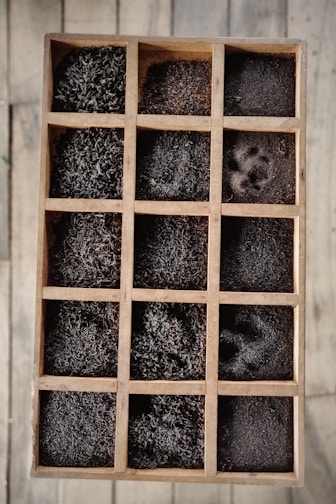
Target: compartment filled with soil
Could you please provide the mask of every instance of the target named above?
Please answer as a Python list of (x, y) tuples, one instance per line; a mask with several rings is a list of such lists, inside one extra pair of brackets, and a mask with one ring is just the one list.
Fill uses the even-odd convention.
[(172, 468), (199, 469), (203, 468), (204, 462), (204, 396), (180, 396), (158, 395), (145, 396), (141, 395), (131, 395), (130, 399), (128, 453), (128, 466), (137, 469)]
[(92, 128), (85, 129), (68, 129), (54, 139), (54, 153), (51, 162), (50, 196), (57, 198), (101, 198), (122, 199), (123, 165), (123, 141), (124, 133), (122, 129)]
[(293, 308), (288, 306), (253, 306), (221, 305), (220, 310), (219, 361), (219, 380), (293, 380)]
[(292, 219), (233, 217), (223, 217), (221, 231), (221, 265), (220, 288), (225, 291), (270, 292), (293, 292), (293, 241), (294, 225)]
[(287, 397), (254, 397), (236, 396), (228, 397), (219, 397), (218, 404), (218, 471), (270, 472), (293, 472), (293, 398)]
[[(155, 62), (148, 67), (145, 77), (140, 90), (139, 113), (149, 114), (190, 115), (206, 116), (211, 114), (211, 77), (212, 69), (211, 60), (168, 59), (165, 61)], [(169, 58), (169, 52), (166, 57)]]
[(103, 47), (85, 47), (78, 49), (74, 49), (65, 55), (54, 71), (53, 92), (53, 100), (52, 111), (57, 112), (85, 112), (118, 113), (123, 114), (125, 110), (125, 88), (126, 66), (126, 48), (108, 45)]
[(142, 200), (208, 201), (209, 197), (210, 159), (210, 134), (206, 132), (182, 131), (155, 131), (139, 131), (137, 138), (137, 166), (136, 189), (136, 198)]
[(58, 391), (41, 391), (40, 396), (39, 458), (42, 466), (70, 467), (114, 467), (115, 421), (116, 395), (111, 393), (76, 392)]
[(224, 106), (224, 114), (228, 116), (268, 116), (291, 117), (295, 116), (295, 91), (296, 63), (294, 54), (275, 54), (244, 52), (227, 53), (225, 59)]
[(131, 379), (148, 380), (205, 380), (205, 373), (206, 327), (206, 305), (195, 304), (165, 303), (133, 303), (131, 357)]
[(206, 289), (207, 281), (207, 255), (208, 221), (206, 217), (186, 216), (135, 215), (135, 221), (134, 286), (139, 288), (195, 290), (193, 289)]
[(63, 214), (52, 214), (49, 224), (49, 285), (69, 287), (92, 287), (119, 288), (120, 278), (121, 246), (121, 214), (95, 213), (65, 213)]
[(46, 301), (45, 326), (44, 361), (44, 373), (50, 375), (96, 377), (117, 377), (117, 358), (119, 319), (119, 305), (115, 303), (100, 302), (58, 301)]
[(225, 131), (224, 136), (223, 183), (223, 191), (222, 196), (223, 202), (242, 203), (295, 204), (295, 135), (291, 133), (229, 131)]

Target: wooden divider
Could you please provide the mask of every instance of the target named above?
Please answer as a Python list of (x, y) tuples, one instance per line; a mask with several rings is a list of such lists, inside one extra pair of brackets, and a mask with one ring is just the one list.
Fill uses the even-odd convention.
[[(37, 282), (34, 399), (33, 415), (34, 445), (33, 476), (180, 481), (205, 481), (210, 482), (297, 485), (303, 482), (304, 371), (305, 237), (305, 79), (306, 72), (305, 45), (300, 41), (293, 40), (213, 39), (185, 39), (67, 35), (46, 36), (43, 107), (42, 116), (41, 180), (40, 185), (38, 273)], [(275, 396), (292, 397), (294, 405), (294, 467), (292, 473), (223, 473), (217, 471), (217, 430), (218, 396)], [(49, 390), (112, 392), (117, 394), (114, 468), (61, 468), (40, 466), (38, 458), (39, 412), (39, 393)], [(201, 303), (207, 305), (206, 374), (204, 381), (130, 380), (130, 363), (132, 320), (132, 304), (136, 302)], [(43, 375), (44, 319), (44, 305), (47, 300), (63, 300), (116, 302), (120, 304), (118, 357), (118, 378), (90, 378)], [(218, 381), (219, 342), (219, 312), (221, 304), (291, 306), (294, 310), (294, 360), (293, 381)], [(163, 469), (139, 470), (128, 468), (129, 394), (203, 395), (205, 399), (204, 451), (204, 470)], [(46, 223), (48, 212), (113, 212), (122, 214), (121, 274), (120, 289), (109, 289), (57, 287), (48, 285), (48, 249)], [(202, 216), (208, 218), (208, 274), (206, 291), (194, 291), (133, 288), (134, 248), (134, 214)], [(294, 219), (294, 293), (237, 292), (220, 291), (220, 258), (221, 224), (222, 216), (282, 218)], [(296, 199), (294, 205), (281, 205), (222, 203), (223, 135), (227, 129), (234, 130), (296, 133)], [(186, 130), (211, 132), (210, 161), (210, 194), (208, 202), (135, 201), (137, 133), (138, 129)], [(50, 198), (49, 193), (50, 163), (50, 131), (54, 128), (85, 128), (89, 127), (124, 128), (123, 196), (121, 200)], [(54, 65), (71, 47), (102, 46), (111, 43), (126, 47), (126, 97), (124, 114), (57, 113), (51, 111)], [(228, 117), (223, 114), (225, 53), (226, 46), (231, 51), (240, 50), (275, 53), (296, 53), (296, 117)], [(204, 50), (212, 60), (212, 109), (210, 117), (138, 114), (138, 81), (142, 56), (155, 59), (155, 47), (160, 49), (160, 58), (165, 51), (171, 51), (175, 60), (179, 53), (198, 59)]]

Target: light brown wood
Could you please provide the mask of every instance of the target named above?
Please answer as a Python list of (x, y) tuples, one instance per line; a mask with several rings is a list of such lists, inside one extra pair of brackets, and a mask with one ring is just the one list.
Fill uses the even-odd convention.
[(234, 203), (223, 203), (221, 209), (222, 207), (222, 215), (231, 216), (235, 216), (258, 217), (281, 218), (291, 218), (295, 217), (299, 215), (299, 206), (295, 205), (282, 205), (256, 204)]
[(174, 16), (174, 35), (179, 36), (214, 37), (227, 36), (228, 20), (228, 0), (207, 0), (207, 15), (205, 16), (203, 0), (180, 0), (175, 3)]
[(208, 298), (207, 291), (188, 291), (184, 290), (146, 289), (140, 289), (134, 288), (132, 291), (132, 297), (133, 301), (151, 301), (162, 302), (195, 303), (206, 303)]
[(81, 199), (59, 198), (46, 198), (45, 203), (45, 209), (49, 211), (72, 212), (108, 212), (121, 213), (123, 209), (123, 204), (121, 200), (95, 199)]
[(126, 116), (124, 140), (124, 157), (123, 202), (124, 206), (122, 228), (121, 268), (120, 291), (119, 343), (118, 354), (118, 388), (116, 422), (115, 469), (118, 473), (126, 470), (128, 453), (127, 449), (128, 429), (128, 397), (126, 393), (130, 376), (130, 359), (131, 337), (132, 309), (133, 267), (134, 227), (134, 211), (136, 168), (136, 139), (137, 87), (138, 67), (137, 63), (138, 45), (133, 41), (128, 43), (127, 52), (126, 81), (126, 102), (125, 106)]
[(140, 481), (118, 481), (115, 483), (116, 489), (115, 496), (116, 502), (131, 504), (171, 504), (173, 496), (172, 487), (171, 483), (168, 483)]
[(198, 131), (210, 131), (211, 127), (211, 118), (206, 116), (177, 116), (171, 115), (163, 116), (159, 116), (148, 114), (139, 114), (137, 117), (137, 126), (140, 128), (149, 128), (164, 130), (173, 130), (177, 131), (181, 130)]
[(209, 212), (209, 203), (205, 202), (164, 201), (139, 201), (139, 200), (135, 202), (134, 210), (138, 214), (144, 214), (167, 215), (187, 215), (204, 216), (208, 216)]
[(223, 125), (225, 129), (239, 130), (254, 131), (275, 132), (279, 131), (293, 133), (299, 128), (299, 120), (294, 117), (285, 118), (283, 117), (258, 117), (250, 116), (246, 117), (238, 116), (225, 116), (223, 119)]
[[(302, 482), (303, 438), (302, 434), (304, 381), (302, 375), (304, 363), (302, 355), (304, 328), (304, 193), (301, 182), (304, 178), (304, 114), (305, 103), (301, 96), (305, 91), (305, 46), (298, 41), (289, 40), (207, 39), (181, 39), (132, 37), (49, 35), (46, 39), (46, 71), (42, 127), (41, 184), (37, 304), (35, 361), (36, 365), (35, 379), (37, 399), (39, 390), (77, 390), (110, 391), (117, 392), (115, 468), (98, 471), (84, 468), (80, 471), (37, 467), (37, 456), (33, 468), (34, 474), (54, 476), (180, 482), (185, 481), (223, 483), (290, 484), (294, 485)], [(217, 473), (217, 423), (218, 395), (277, 396), (293, 396), (295, 416), (294, 444), (295, 472), (290, 474), (274, 473)], [(130, 380), (130, 360), (133, 301), (207, 303), (206, 381), (146, 381)], [(43, 318), (42, 299), (70, 299), (120, 302), (118, 365), (117, 379), (40, 376), (43, 362)], [(294, 355), (294, 381), (218, 381), (219, 317), (220, 304), (284, 305), (293, 306), (295, 314)], [(127, 468), (128, 452), (128, 420), (129, 394), (203, 395), (205, 399), (205, 436), (204, 471), (172, 469), (138, 470)], [(52, 212), (68, 212), (73, 211), (118, 212), (122, 214), (121, 289), (93, 289), (63, 288), (47, 286), (47, 251), (45, 217)], [(287, 218), (295, 220), (294, 245), (294, 293), (278, 293), (220, 292), (220, 244), (222, 215), (252, 217)], [(208, 269), (207, 288), (203, 291), (189, 291), (133, 288), (134, 214), (199, 215), (208, 218)], [(222, 203), (222, 164), (223, 132), (225, 128), (262, 131), (292, 131), (296, 136), (297, 190), (299, 194), (295, 205), (267, 205)], [(207, 131), (211, 133), (210, 193), (208, 202), (185, 202), (135, 201), (137, 129), (159, 129)], [(88, 127), (93, 126), (124, 128), (124, 188), (122, 200), (61, 199), (48, 197), (50, 164), (49, 140), (68, 127)], [(50, 42), (53, 57), (56, 62), (73, 46), (98, 45), (114, 43), (127, 47), (126, 92), (125, 115), (91, 114), (57, 114), (49, 112), (51, 100)], [(297, 56), (297, 72), (300, 76), (300, 112), (297, 118), (267, 118), (223, 117), (224, 75), (225, 51), (230, 50), (245, 50), (273, 52), (294, 52)], [(169, 58), (212, 59), (212, 112), (210, 117), (137, 115), (139, 82), (146, 65), (158, 58), (164, 60), (169, 52)], [(36, 440), (38, 435), (38, 399), (34, 401), (34, 426)], [(227, 504), (229, 495), (218, 491), (213, 494)], [(71, 486), (64, 485), (72, 495)], [(174, 491), (168, 486), (171, 498)]]
[(94, 378), (72, 377), (54, 376), (48, 375), (44, 375), (39, 378), (39, 390), (51, 390), (74, 391), (99, 392), (109, 392), (113, 393), (117, 391), (117, 378)]
[(130, 394), (155, 394), (178, 395), (205, 395), (206, 391), (206, 383), (201, 381), (176, 381), (176, 382), (164, 380), (150, 381), (131, 381), (129, 382), (129, 386), (128, 390)]
[(218, 394), (220, 395), (265, 396), (297, 396), (299, 388), (295, 381), (268, 381), (255, 381), (251, 382), (239, 381), (218, 381)]
[(120, 302), (120, 290), (116, 289), (82, 288), (56, 287), (47, 286), (43, 287), (42, 294), (43, 299), (59, 300), (88, 301), (95, 301)]
[(142, 0), (140, 7), (138, 0), (120, 0), (119, 32), (124, 35), (137, 35), (170, 34), (170, 29), (171, 4), (170, 0)]
[(47, 119), (48, 124), (55, 126), (59, 126), (77, 128), (99, 127), (102, 128), (106, 127), (115, 128), (120, 128), (124, 127), (125, 121), (125, 117), (123, 114), (87, 113), (79, 113), (71, 112), (73, 113), (57, 112), (48, 112)]
[(244, 0), (236, 0), (231, 4), (230, 17), (230, 30), (229, 35), (236, 37), (242, 36), (247, 37), (286, 37), (286, 2), (283, 0), (255, 0), (252, 2), (247, 2)]

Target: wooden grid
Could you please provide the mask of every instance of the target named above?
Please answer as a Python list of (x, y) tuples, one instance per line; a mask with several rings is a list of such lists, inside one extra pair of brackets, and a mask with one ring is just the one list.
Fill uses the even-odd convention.
[[(185, 39), (68, 35), (52, 34), (45, 37), (44, 86), (42, 120), (41, 170), (38, 243), (38, 259), (33, 420), (34, 441), (32, 474), (36, 476), (55, 477), (180, 481), (300, 485), (303, 481), (304, 436), (304, 346), (305, 294), (305, 112), (306, 47), (302, 41), (285, 39), (268, 40), (256, 39)], [(206, 381), (179, 381), (130, 381), (131, 316), (133, 301), (187, 302), (207, 304)], [(218, 399), (220, 395), (269, 396), (285, 396), (293, 398), (294, 412), (294, 467), (292, 473), (251, 473), (217, 472), (217, 417)], [(115, 462), (112, 468), (67, 468), (39, 466), (39, 399), (41, 390), (59, 390), (113, 392), (117, 394), (115, 445)], [(129, 394), (164, 394), (205, 395), (205, 439), (204, 470), (169, 469), (141, 470), (127, 468), (127, 450)], [(219, 309), (221, 304), (285, 305), (294, 307), (294, 362), (293, 381), (218, 381)], [(92, 378), (49, 376), (43, 374), (44, 346), (44, 305), (46, 300), (112, 301), (120, 303), (118, 363), (118, 378)], [(69, 288), (48, 286), (48, 250), (47, 223), (50, 212), (84, 212), (116, 212), (122, 214), (122, 240), (120, 289)], [(134, 214), (181, 215), (207, 216), (208, 220), (208, 278), (206, 291), (162, 290), (133, 288)], [(294, 219), (294, 289), (293, 293), (220, 292), (220, 244), (222, 216), (266, 217)], [(294, 205), (247, 204), (221, 203), (223, 134), (224, 129), (295, 133), (296, 161), (296, 196)], [(211, 133), (210, 194), (208, 202), (135, 201), (136, 153), (136, 137), (138, 128), (205, 131)], [(124, 128), (123, 200), (49, 198), (51, 139), (55, 128), (78, 128), (95, 127)], [(103, 46), (109, 44), (126, 46), (126, 97), (125, 114), (52, 113), (53, 68), (72, 47)], [(224, 75), (225, 52), (227, 48), (264, 53), (295, 53), (296, 65), (295, 117), (223, 117)], [(159, 116), (137, 113), (139, 84), (145, 67), (149, 62), (164, 59), (168, 50), (170, 58), (197, 59), (205, 54), (212, 60), (212, 115), (207, 117), (191, 116)]]

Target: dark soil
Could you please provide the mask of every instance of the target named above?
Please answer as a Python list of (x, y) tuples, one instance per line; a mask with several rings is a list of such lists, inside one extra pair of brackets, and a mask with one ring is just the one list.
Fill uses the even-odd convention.
[(218, 424), (218, 471), (249, 471), (254, 473), (262, 471), (269, 472), (293, 472), (293, 399), (286, 397), (242, 397), (219, 397)]
[(55, 154), (52, 160), (50, 196), (60, 198), (104, 198), (121, 199), (122, 195), (123, 165), (123, 141), (124, 131), (119, 129), (88, 128), (90, 129), (69, 129), (55, 140)]
[(119, 305), (115, 303), (63, 301), (47, 301), (45, 324), (44, 374), (68, 376), (101, 377), (117, 377), (117, 360), (119, 309)]
[(294, 228), (292, 219), (223, 217), (222, 221), (221, 244), (221, 290), (228, 291), (269, 292), (293, 292), (293, 234)]
[(65, 213), (51, 220), (51, 243), (49, 253), (49, 285), (72, 287), (94, 287), (119, 288), (120, 278), (121, 244), (121, 214), (89, 213)]
[(156, 395), (149, 396), (133, 395), (130, 399), (130, 405), (128, 458), (128, 466), (132, 468), (147, 469), (176, 467), (181, 468), (194, 469), (203, 468), (204, 453), (204, 396), (178, 396)]
[(234, 53), (226, 57), (225, 66), (225, 81), (224, 114), (228, 116), (280, 116), (295, 116), (295, 55), (258, 54), (254, 53)]
[(293, 308), (286, 306), (245, 306), (223, 305), (220, 311), (219, 375), (219, 380), (293, 380)]
[(223, 189), (223, 202), (283, 204), (295, 204), (295, 134), (282, 133), (242, 132), (226, 131), (224, 135)]
[(133, 310), (131, 365), (131, 378), (143, 380), (158, 380), (162, 379), (173, 380), (205, 380), (206, 319), (206, 305), (193, 304), (161, 303), (133, 303)]
[(207, 201), (209, 197), (210, 161), (210, 134), (202, 132), (183, 131), (143, 131), (138, 134), (137, 145), (137, 175), (136, 198), (142, 200), (174, 200), (197, 201)]
[(136, 215), (135, 220), (135, 245), (134, 268), (134, 286), (140, 288), (185, 289), (189, 290), (200, 289), (206, 289), (207, 281), (207, 248), (208, 226), (207, 218), (191, 216), (162, 216)]
[(110, 467), (114, 466), (115, 420), (116, 399), (115, 394), (107, 393), (71, 392), (59, 391), (53, 392), (41, 391), (40, 416), (39, 449), (40, 464), (44, 466), (71, 467)]
[(126, 51), (124, 47), (106, 46), (101, 48), (89, 47), (73, 50), (65, 56), (56, 69), (54, 77), (53, 98), (53, 112), (89, 112), (112, 113), (125, 113), (125, 86), (126, 64)]
[(142, 88), (139, 106), (139, 113), (154, 114), (189, 115), (196, 115), (203, 116), (211, 114), (211, 61), (197, 61), (181, 60), (179, 61), (168, 61), (152, 64), (148, 69), (145, 81)]

